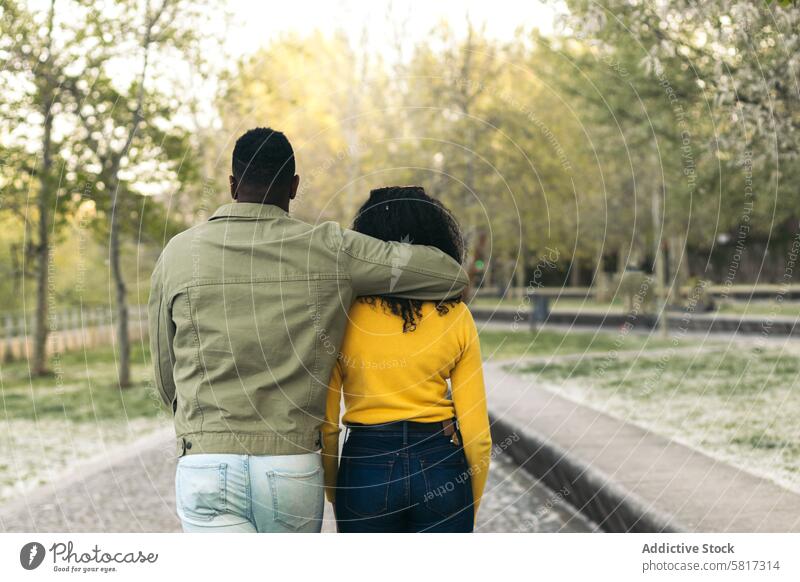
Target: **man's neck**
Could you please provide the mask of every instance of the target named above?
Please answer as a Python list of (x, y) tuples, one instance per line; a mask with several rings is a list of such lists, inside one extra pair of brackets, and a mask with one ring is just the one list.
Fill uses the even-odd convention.
[(245, 197), (240, 196), (234, 201), (237, 203), (250, 203), (268, 205), (277, 207), (288, 213), (289, 211), (289, 201), (284, 199), (285, 200), (273, 200), (268, 198), (265, 200), (256, 199), (252, 199)]

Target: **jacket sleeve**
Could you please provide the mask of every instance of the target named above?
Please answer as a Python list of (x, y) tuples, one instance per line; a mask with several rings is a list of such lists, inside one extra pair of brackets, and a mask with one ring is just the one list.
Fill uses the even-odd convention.
[(334, 503), (335, 499), (339, 457), (339, 446), (341, 403), (343, 376), (341, 364), (338, 360), (332, 371), (327, 393), (326, 410), (326, 416), (322, 426), (322, 458), (324, 473), (325, 493), (329, 502)]
[(172, 342), (175, 335), (175, 328), (171, 315), (168, 299), (164, 293), (163, 253), (156, 264), (151, 279), (151, 285), (148, 309), (149, 337), (151, 356), (153, 362), (155, 383), (162, 400), (174, 413), (175, 407), (176, 388), (173, 377), (173, 365), (175, 360)]
[(342, 230), (340, 252), (349, 259), (349, 268), (355, 295), (387, 295), (420, 300), (438, 300), (459, 296), (467, 285), (468, 277), (461, 265), (437, 248), (421, 245), (384, 241), (349, 230)]

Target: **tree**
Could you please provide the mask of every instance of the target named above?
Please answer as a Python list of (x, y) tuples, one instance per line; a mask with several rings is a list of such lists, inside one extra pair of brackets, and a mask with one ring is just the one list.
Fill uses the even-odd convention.
[[(365, 200), (371, 181), (363, 174), (371, 167), (375, 149), (387, 147), (379, 141), (383, 137), (379, 120), (386, 112), (374, 90), (381, 83), (380, 74), (365, 57), (359, 57), (343, 35), (326, 36), (318, 32), (306, 37), (288, 35), (275, 41), (241, 62), (218, 101), (225, 133), (229, 136), (225, 154), (219, 153), (218, 159), (229, 159), (228, 152), (236, 138), (246, 129), (255, 125), (270, 126), (285, 132), (293, 143), (298, 171), (301, 176), (300, 191), (291, 211), (307, 220), (337, 219), (350, 222), (361, 201), (359, 192)], [(220, 189), (227, 196), (228, 165), (219, 171)]]
[[(148, 215), (146, 199), (140, 194), (158, 184), (161, 191), (169, 191), (188, 181), (197, 180), (196, 166), (189, 152), (191, 148), (189, 128), (174, 121), (181, 108), (176, 96), (158, 87), (153, 78), (159, 56), (175, 65), (182, 54), (196, 48), (200, 15), (182, 0), (146, 0), (142, 3), (135, 0), (120, 0), (116, 7), (130, 19), (123, 26), (94, 13), (90, 30), (115, 41), (114, 45), (105, 45), (79, 74), (68, 78), (64, 84), (71, 97), (80, 126), (81, 145), (74, 152), (96, 170), (92, 185), (101, 195), (96, 200), (99, 212), (107, 219), (100, 231), (107, 239), (112, 291), (116, 314), (116, 341), (118, 348), (118, 381), (121, 388), (130, 386), (130, 357), (128, 291), (122, 266), (123, 235), (132, 228), (141, 230)], [(110, 70), (123, 49), (133, 53), (139, 68), (135, 76), (125, 87), (115, 83)]]
[[(610, 1), (592, 2), (581, 0), (568, 3), (573, 16), (568, 20), (580, 42), (601, 59), (626, 68), (634, 86), (649, 104), (647, 111), (657, 113), (656, 136), (667, 138), (660, 156), (676, 158), (669, 162), (667, 178), (673, 184), (695, 178), (692, 201), (669, 194), (675, 211), (667, 210), (667, 222), (677, 215), (676, 223), (686, 225), (680, 213), (689, 207), (706, 213), (688, 233), (690, 242), (713, 248), (706, 222), (710, 217), (721, 231), (737, 227), (748, 202), (739, 195), (744, 175), (750, 173), (763, 184), (761, 190), (776, 190), (774, 199), (763, 198), (752, 211), (756, 230), (768, 234), (771, 225), (796, 215), (797, 191), (786, 178), (797, 175), (800, 152), (800, 94), (797, 76), (800, 39), (796, 33), (800, 20), (800, 6), (795, 2), (748, 3), (722, 0), (698, 3), (687, 0), (666, 3)], [(690, 132), (694, 167), (686, 167), (685, 145), (676, 103)]]
[[(4, 3), (0, 20), (0, 51), (7, 66), (0, 79), (4, 85), (1, 122), (3, 133), (19, 145), (5, 147), (9, 163), (3, 166), (5, 193), (9, 195), (3, 208), (17, 217), (24, 224), (20, 275), (24, 286), (25, 276), (31, 274), (35, 280), (35, 309), (31, 374), (38, 376), (48, 373), (47, 348), (50, 325), (49, 316), (52, 300), (50, 296), (53, 239), (64, 224), (76, 200), (62, 194), (69, 189), (81, 170), (67, 153), (73, 142), (69, 134), (55, 134), (56, 119), (63, 121), (68, 115), (65, 107), (63, 85), (67, 69), (81, 42), (80, 35), (73, 29), (59, 35), (65, 26), (64, 4), (51, 0), (45, 12), (32, 12), (24, 3), (11, 0)], [(18, 170), (29, 179), (21, 182)]]

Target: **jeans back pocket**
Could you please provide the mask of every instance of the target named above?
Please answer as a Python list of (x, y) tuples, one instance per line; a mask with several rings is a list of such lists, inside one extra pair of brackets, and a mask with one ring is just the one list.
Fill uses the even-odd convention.
[(272, 495), (273, 514), (274, 520), (292, 531), (297, 531), (313, 521), (321, 518), (324, 502), (323, 489), (324, 485), (320, 467), (305, 473), (272, 470), (267, 473)]
[(424, 501), (426, 508), (435, 514), (445, 518), (456, 514), (464, 510), (471, 502), (471, 476), (463, 452), (454, 448), (445, 454), (438, 452), (419, 460), (421, 470), (425, 485), (425, 492)]
[(343, 459), (342, 464), (343, 477), (342, 484), (343, 488), (337, 494), (337, 498), (342, 497), (346, 510), (359, 517), (371, 517), (385, 513), (388, 509), (389, 503), (389, 492), (393, 466), (393, 462), (381, 460), (359, 459)]
[(193, 465), (186, 463), (179, 463), (177, 468), (176, 487), (176, 503), (180, 518), (187, 521), (208, 521), (226, 511), (226, 482), (227, 464), (215, 464)]

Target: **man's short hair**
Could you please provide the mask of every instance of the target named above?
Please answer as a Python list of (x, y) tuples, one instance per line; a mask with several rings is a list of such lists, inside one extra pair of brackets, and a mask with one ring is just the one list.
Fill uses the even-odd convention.
[(232, 172), (237, 181), (249, 185), (268, 189), (279, 188), (288, 188), (295, 173), (295, 162), (292, 145), (283, 133), (267, 127), (257, 127), (246, 132), (237, 140), (233, 151), (232, 162)]

